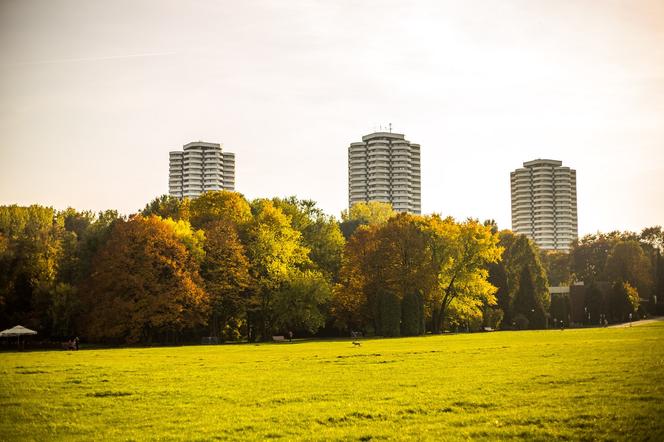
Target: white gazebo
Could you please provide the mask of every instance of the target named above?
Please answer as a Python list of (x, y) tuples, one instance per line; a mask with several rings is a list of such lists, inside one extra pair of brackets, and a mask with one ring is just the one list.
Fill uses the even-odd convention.
[(0, 337), (17, 337), (17, 342), (20, 349), (20, 336), (35, 335), (37, 334), (37, 332), (24, 327), (19, 325), (15, 326), (15, 327), (1, 331), (0, 333)]

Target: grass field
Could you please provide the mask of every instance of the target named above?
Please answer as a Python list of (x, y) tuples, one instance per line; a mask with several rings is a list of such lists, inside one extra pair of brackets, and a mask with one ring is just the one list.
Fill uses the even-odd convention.
[(432, 440), (525, 438), (529, 440), (594, 439), (664, 440), (664, 321), (632, 328), (525, 332), (506, 332), (362, 341), (362, 347), (354, 347), (350, 341), (323, 341), (274, 344), (36, 352), (0, 354), (0, 440), (111, 440), (175, 439), (192, 440), (280, 438), (306, 440), (428, 439)]

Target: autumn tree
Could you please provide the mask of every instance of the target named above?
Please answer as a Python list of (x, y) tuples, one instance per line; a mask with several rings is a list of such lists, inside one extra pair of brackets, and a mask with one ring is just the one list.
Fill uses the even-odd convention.
[(619, 241), (613, 247), (607, 259), (606, 266), (606, 277), (609, 282), (627, 282), (645, 296), (649, 296), (652, 285), (651, 261), (647, 258), (638, 242), (634, 241)]
[(354, 204), (347, 210), (342, 211), (341, 215), (342, 221), (340, 228), (347, 239), (351, 236), (358, 227), (362, 225), (384, 225), (389, 219), (397, 214), (393, 209), (391, 204), (386, 202), (372, 201), (368, 202), (359, 202)]
[(374, 267), (376, 261), (370, 259), (377, 247), (376, 232), (379, 226), (362, 226), (355, 231), (348, 241), (345, 246), (340, 269), (339, 282), (334, 288), (331, 306), (331, 312), (335, 318), (338, 328), (345, 330), (359, 330), (372, 319), (368, 309), (368, 294), (376, 289), (376, 281), (374, 277), (380, 269)]
[[(425, 321), (424, 311), (425, 295), (429, 291), (432, 280), (430, 258), (426, 235), (422, 227), (422, 217), (403, 213), (393, 217), (380, 229), (379, 238), (380, 246), (377, 257), (383, 264), (385, 268), (382, 277), (386, 289), (385, 295), (395, 297), (396, 304), (393, 308), (395, 315), (395, 330), (401, 323), (401, 335), (416, 335), (424, 333)], [(383, 304), (390, 305), (391, 299), (383, 300)]]
[(208, 299), (202, 287), (202, 282), (198, 273), (198, 264), (172, 225), (154, 216), (149, 217), (135, 216), (128, 220), (115, 223), (110, 236), (93, 260), (92, 271), (85, 285), (86, 320), (88, 336), (94, 340), (107, 340), (126, 343), (149, 342), (156, 338), (166, 339), (181, 332), (205, 324), (208, 311)]
[(434, 298), (434, 315), (433, 327), (436, 332), (442, 330), (448, 309), (453, 301), (467, 308), (480, 309), (484, 303), (494, 304), (496, 288), (488, 282), (488, 274), (487, 265), (499, 261), (502, 252), (497, 234), (492, 233), (491, 226), (485, 226), (476, 220), (470, 219), (453, 227), (448, 221), (447, 228), (439, 233), (443, 244), (448, 243), (441, 247), (445, 258), (440, 260), (439, 266), (436, 270), (440, 292), (438, 298)]
[(170, 218), (176, 220), (181, 220), (188, 221), (190, 217), (189, 209), (190, 201), (188, 198), (180, 198), (170, 195), (162, 195), (149, 202), (141, 212), (143, 216), (155, 215), (165, 219), (166, 218)]
[(27, 207), (11, 206), (0, 206), (0, 306), (0, 326), (10, 327), (19, 323), (36, 329), (45, 334), (49, 335), (52, 322), (49, 316), (51, 304), (51, 296), (58, 281), (58, 266), (62, 258), (63, 248), (61, 235), (62, 231), (62, 220), (58, 220), (53, 209), (35, 205)]
[(278, 317), (275, 305), (277, 294), (286, 292), (289, 281), (306, 276), (304, 272), (313, 269), (313, 264), (309, 258), (309, 250), (301, 244), (301, 233), (291, 227), (290, 218), (286, 215), (269, 200), (260, 199), (252, 202), (253, 218), (247, 229), (247, 254), (250, 264), (250, 273), (253, 283), (248, 318), (252, 330), (249, 339), (268, 339), (283, 319)]
[(333, 217), (324, 214), (322, 210), (317, 207), (315, 202), (310, 200), (298, 200), (295, 196), (283, 199), (275, 197), (272, 201), (275, 206), (281, 209), (284, 214), (290, 217), (292, 227), (300, 232), (302, 244), (309, 249), (309, 257), (319, 270), (325, 273), (330, 280), (337, 281), (345, 240), (338, 223)]
[(638, 290), (627, 282), (621, 281), (616, 281), (612, 286), (608, 294), (608, 314), (612, 321), (621, 322), (629, 319), (629, 315), (636, 312), (639, 306), (640, 300)]
[(201, 228), (211, 222), (221, 220), (229, 222), (238, 226), (239, 230), (243, 231), (246, 225), (252, 221), (252, 212), (249, 204), (242, 194), (232, 191), (222, 190), (220, 191), (209, 191), (204, 193), (190, 202), (189, 207), (191, 225), (196, 228)]
[(205, 283), (206, 290), (210, 298), (211, 314), (209, 323), (211, 336), (217, 337), (221, 335), (226, 339), (234, 338), (239, 336), (239, 328), (245, 319), (247, 306), (247, 291), (251, 284), (251, 279), (249, 273), (249, 262), (246, 256), (245, 249), (240, 241), (236, 226), (228, 221), (214, 221), (205, 225), (205, 256), (201, 266), (201, 275)]
[[(494, 289), (487, 280), (486, 264), (499, 259), (500, 251), (497, 245), (497, 236), (473, 219), (459, 224), (450, 218), (442, 219), (438, 216), (424, 217), (405, 214), (399, 214), (382, 225), (365, 226), (358, 229), (348, 242), (341, 271), (341, 283), (335, 292), (334, 312), (338, 317), (346, 318), (349, 323), (362, 318), (365, 323), (370, 322), (374, 331), (380, 335), (418, 334), (423, 332), (424, 318), (428, 311), (432, 316), (433, 331), (440, 331), (451, 304), (456, 301), (455, 312), (466, 314), (481, 312), (485, 302), (494, 303), (493, 293)], [(354, 307), (347, 309), (342, 301)]]
[(424, 333), (424, 294), (426, 290), (425, 283), (431, 280), (429, 274), (431, 270), (424, 233), (421, 228), (421, 217), (407, 214), (398, 214), (383, 225), (361, 226), (350, 239), (346, 251), (341, 273), (341, 283), (335, 292), (334, 311), (338, 318), (345, 319), (349, 328), (361, 318), (365, 325), (369, 324), (374, 333), (385, 336), (414, 335)]

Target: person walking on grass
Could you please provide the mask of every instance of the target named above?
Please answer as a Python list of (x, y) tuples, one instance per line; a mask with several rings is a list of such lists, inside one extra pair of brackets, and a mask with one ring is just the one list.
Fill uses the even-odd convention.
[(288, 333), (289, 342), (293, 343), (292, 342), (293, 338), (293, 333), (294, 332), (290, 331)]

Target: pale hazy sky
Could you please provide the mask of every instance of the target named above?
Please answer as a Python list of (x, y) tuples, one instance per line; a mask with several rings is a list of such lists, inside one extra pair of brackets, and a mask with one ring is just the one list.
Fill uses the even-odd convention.
[(40, 204), (98, 210), (112, 207), (129, 214), (168, 190), (168, 152), (196, 139), (219, 143), (236, 154), (236, 189), (250, 198), (292, 195), (314, 199), (327, 212), (336, 215), (347, 205), (347, 146), (380, 125), (392, 124), (394, 129), (422, 146), (422, 211), (497, 220), (501, 228), (510, 228), (509, 172), (534, 158), (554, 158), (577, 170), (579, 233), (640, 228), (664, 222), (664, 1), (561, 1), (358, 1), (129, 1), (0, 0), (0, 204)]

